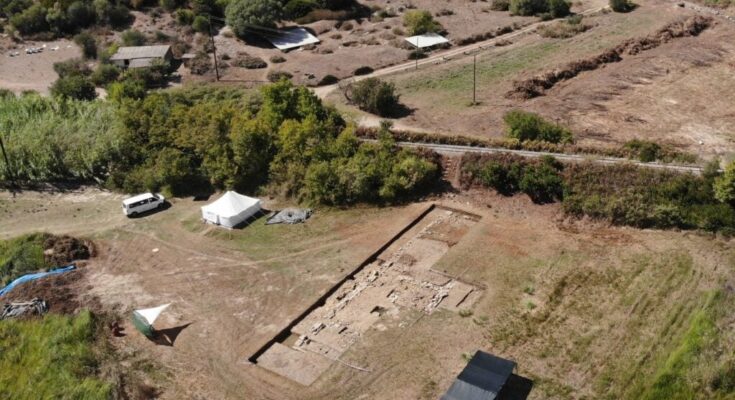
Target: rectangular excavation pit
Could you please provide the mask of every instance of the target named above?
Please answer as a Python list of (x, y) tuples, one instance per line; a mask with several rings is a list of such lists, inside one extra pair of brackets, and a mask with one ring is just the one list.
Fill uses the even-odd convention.
[(380, 320), (388, 321), (400, 318), (401, 309), (415, 309), (429, 314), (439, 307), (452, 311), (470, 307), (482, 288), (433, 270), (432, 266), (442, 258), (467, 232), (479, 220), (479, 216), (453, 209), (432, 205), (340, 282), (328, 290), (318, 301), (308, 308), (283, 330), (249, 358), (250, 362), (304, 385), (311, 385), (333, 362), (341, 362), (340, 357), (347, 349)]

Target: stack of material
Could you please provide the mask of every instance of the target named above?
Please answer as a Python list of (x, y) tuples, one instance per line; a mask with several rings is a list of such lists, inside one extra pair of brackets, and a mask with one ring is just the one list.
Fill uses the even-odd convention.
[(0, 320), (30, 315), (43, 315), (49, 310), (45, 301), (37, 298), (35, 298), (28, 302), (8, 303), (4, 305), (2, 310), (0, 313)]
[(281, 223), (290, 224), (294, 224), (303, 222), (311, 216), (313, 212), (311, 209), (306, 209), (288, 208), (278, 212), (271, 216), (267, 219), (266, 224), (277, 224)]

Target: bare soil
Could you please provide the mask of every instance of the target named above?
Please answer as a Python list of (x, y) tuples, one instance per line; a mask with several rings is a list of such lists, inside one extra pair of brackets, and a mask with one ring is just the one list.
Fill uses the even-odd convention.
[[(58, 77), (53, 68), (54, 63), (74, 58), (81, 57), (81, 51), (77, 45), (66, 39), (61, 39), (49, 42), (26, 41), (22, 43), (15, 43), (7, 38), (0, 38), (0, 88), (9, 89), (15, 93), (30, 90), (45, 94), (49, 94), (49, 88)], [(34, 54), (26, 54), (25, 49), (33, 47), (39, 48), (45, 46), (43, 52)], [(19, 52), (19, 55), (11, 57), (10, 53)], [(58, 50), (50, 50), (58, 46)]]

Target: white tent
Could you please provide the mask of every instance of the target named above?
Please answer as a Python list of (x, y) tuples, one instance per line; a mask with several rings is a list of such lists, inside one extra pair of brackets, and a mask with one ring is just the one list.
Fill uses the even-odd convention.
[(217, 200), (210, 204), (201, 207), (203, 219), (207, 222), (223, 226), (228, 228), (232, 228), (258, 213), (261, 209), (261, 203), (259, 199), (248, 197), (229, 190)]
[(139, 331), (149, 338), (154, 336), (153, 324), (158, 317), (164, 310), (170, 306), (170, 303), (155, 307), (146, 309), (134, 310), (133, 315), (133, 324)]
[(435, 33), (429, 33), (421, 35), (413, 36), (404, 39), (412, 45), (417, 48), (425, 48), (449, 42), (449, 40)]

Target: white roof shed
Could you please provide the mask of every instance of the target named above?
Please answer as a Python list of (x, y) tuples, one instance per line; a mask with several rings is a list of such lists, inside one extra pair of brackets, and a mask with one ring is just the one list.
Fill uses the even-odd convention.
[(245, 221), (257, 213), (261, 210), (261, 200), (239, 194), (233, 191), (228, 191), (217, 200), (209, 204), (202, 207), (202, 217), (206, 222), (222, 226), (228, 228), (232, 228)]

